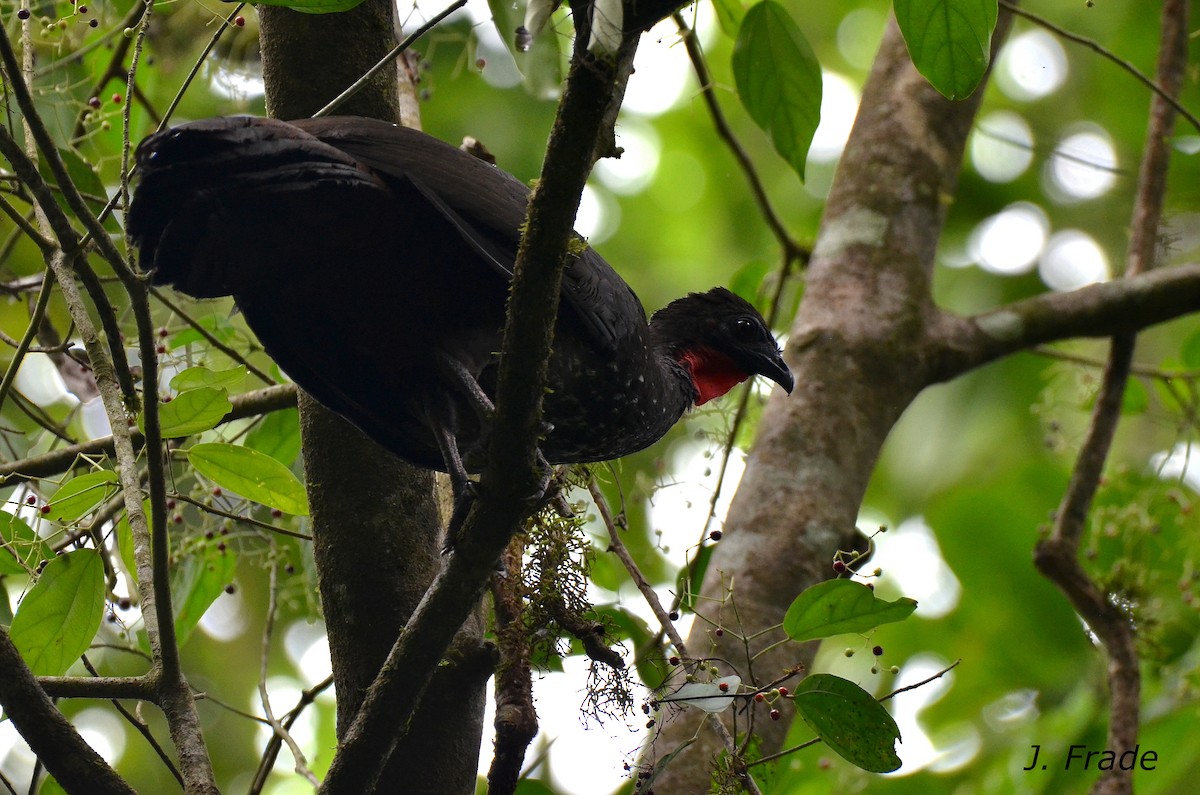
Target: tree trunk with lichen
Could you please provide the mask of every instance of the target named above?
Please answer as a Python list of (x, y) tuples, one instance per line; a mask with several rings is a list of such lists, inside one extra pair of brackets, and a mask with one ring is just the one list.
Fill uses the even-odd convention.
[[(306, 479), (313, 517), (314, 554), (331, 653), (337, 697), (337, 734), (341, 739), (400, 631), (441, 565), (441, 526), (432, 473), (404, 464), (303, 393), (299, 399)], [(259, 6), (268, 113), (284, 119), (309, 116), (350, 86), (396, 43), (392, 4), (383, 0), (368, 0), (348, 13), (313, 15)], [(408, 730), (380, 779), (377, 791), (437, 795), (474, 792), (486, 684), (492, 660), (481, 642), (482, 624), (477, 615), (460, 634), (459, 642), (426, 691), (425, 707), (412, 716), (397, 716), (395, 728)], [(385, 69), (336, 113), (382, 118), (419, 126), (409, 73), (402, 58), (396, 68)]]
[[(895, 23), (890, 24), (864, 89), (858, 117), (835, 176), (807, 276), (803, 303), (791, 331), (786, 357), (797, 378), (793, 395), (774, 394), (763, 413), (756, 439), (705, 578), (701, 611), (727, 630), (718, 638), (708, 623), (696, 621), (688, 641), (690, 654), (732, 661), (745, 681), (750, 671), (741, 638), (780, 624), (791, 601), (802, 589), (832, 577), (834, 552), (863, 546), (854, 523), (873, 468), (886, 436), (907, 406), (934, 379), (928, 324), (934, 315), (930, 290), (934, 257), (949, 195), (953, 194), (966, 140), (983, 88), (963, 103), (946, 101), (915, 71)], [(712, 758), (723, 750), (714, 733), (703, 728), (696, 742), (671, 762), (654, 787), (656, 791), (690, 795), (709, 792)], [(772, 680), (796, 664), (810, 666), (817, 644), (783, 644), (754, 659), (753, 674), (760, 683)], [(661, 755), (693, 736), (700, 717), (691, 710), (666, 723), (655, 749)], [(784, 704), (782, 721), (757, 721), (753, 729), (761, 738), (763, 755), (779, 750), (794, 712)], [(779, 637), (773, 632), (749, 644), (754, 654)], [(736, 621), (728, 599), (736, 603)]]

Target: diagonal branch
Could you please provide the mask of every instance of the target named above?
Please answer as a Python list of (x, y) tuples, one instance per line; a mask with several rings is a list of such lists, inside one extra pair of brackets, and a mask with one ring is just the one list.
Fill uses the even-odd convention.
[(1103, 337), (1133, 332), (1200, 310), (1200, 264), (1188, 265), (1151, 271), (1065, 293), (1046, 293), (967, 318), (944, 314), (931, 324), (930, 333), (934, 338), (930, 361), (933, 382), (948, 380), (969, 370), (1008, 355), (1043, 343), (1077, 337)]
[(505, 546), (542, 491), (544, 473), (538, 470), (536, 442), (540, 432), (541, 401), (547, 378), (547, 366), (567, 246), (578, 202), (592, 163), (592, 155), (618, 70), (587, 55), (580, 39), (547, 148), (542, 178), (533, 194), (514, 272), (498, 376), (496, 408), (486, 469), (482, 472), (478, 496), (454, 550), (412, 614), (344, 737), (320, 792), (326, 795), (369, 792), (396, 743), (396, 715), (413, 715), (424, 688), (460, 626), (478, 602)]
[(35, 755), (66, 791), (94, 793), (98, 795), (134, 795), (134, 791), (83, 739), (48, 697), (24, 662), (5, 629), (0, 628), (0, 700), (5, 714), (29, 744)]
[[(1081, 564), (1079, 546), (1121, 413), (1121, 406), (1132, 363), (1136, 334), (1127, 331), (1114, 336), (1092, 420), (1065, 494), (1056, 514), (1052, 533), (1035, 547), (1034, 562), (1042, 573), (1062, 590), (1105, 647), (1110, 695), (1107, 749), (1117, 753), (1136, 746), (1139, 726), (1141, 678), (1134, 625), (1127, 614), (1102, 587), (1090, 578)], [(1165, 196), (1170, 149), (1168, 140), (1173, 128), (1177, 103), (1167, 100), (1180, 91), (1187, 63), (1188, 41), (1188, 0), (1165, 0), (1162, 12), (1162, 32), (1156, 75), (1166, 94), (1153, 97), (1133, 213), (1125, 282), (1154, 267)], [(1119, 769), (1104, 771), (1090, 790), (1098, 795), (1124, 795), (1133, 791), (1132, 771)]]

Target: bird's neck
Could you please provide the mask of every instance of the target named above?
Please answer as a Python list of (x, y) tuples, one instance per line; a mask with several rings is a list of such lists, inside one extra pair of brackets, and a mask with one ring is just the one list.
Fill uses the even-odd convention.
[(710, 348), (704, 347), (685, 349), (678, 357), (678, 361), (690, 375), (697, 394), (695, 405), (702, 405), (710, 400), (723, 396), (735, 386), (748, 378), (749, 374), (733, 362), (731, 358)]

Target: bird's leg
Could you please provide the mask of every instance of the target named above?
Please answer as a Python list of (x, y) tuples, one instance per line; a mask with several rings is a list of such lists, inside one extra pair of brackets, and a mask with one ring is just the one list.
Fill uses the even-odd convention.
[[(480, 437), (477, 445), (483, 448), (495, 413), (495, 408), (491, 399), (484, 391), (475, 377), (461, 360), (445, 354), (438, 356), (442, 372), (457, 386), (460, 393), (472, 407), (480, 423)], [(535, 450), (536, 456), (535, 465), (542, 476), (543, 480), (533, 499), (534, 503), (539, 505), (550, 499), (559, 491), (552, 486), (552, 476), (553, 469), (542, 454), (539, 447)], [(469, 503), (463, 507), (460, 523), (464, 520)], [(549, 433), (552, 426), (543, 423), (543, 433)], [(456, 500), (454, 516), (458, 516), (460, 500)]]

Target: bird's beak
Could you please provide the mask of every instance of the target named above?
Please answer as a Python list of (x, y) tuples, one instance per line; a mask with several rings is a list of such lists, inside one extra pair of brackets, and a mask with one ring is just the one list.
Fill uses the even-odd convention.
[(765, 352), (754, 357), (755, 366), (754, 373), (764, 376), (775, 382), (790, 394), (794, 387), (794, 376), (784, 361), (781, 351), (777, 350), (773, 352)]

